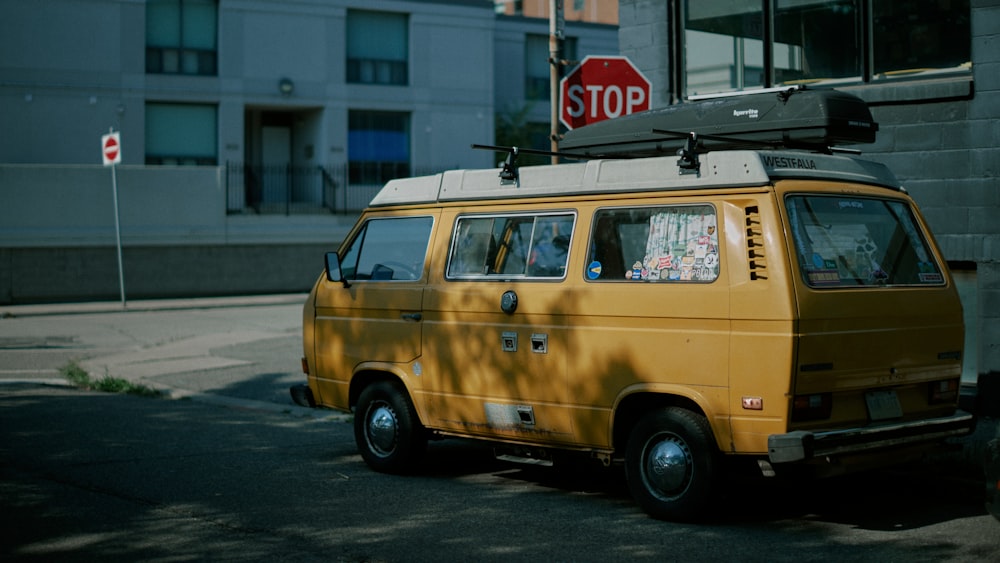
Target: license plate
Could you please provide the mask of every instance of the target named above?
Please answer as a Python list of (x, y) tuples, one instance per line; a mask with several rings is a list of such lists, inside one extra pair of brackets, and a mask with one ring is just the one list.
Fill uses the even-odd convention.
[(865, 395), (869, 416), (871, 420), (882, 420), (902, 417), (902, 409), (897, 395), (895, 390), (880, 390), (876, 391), (869, 391)]

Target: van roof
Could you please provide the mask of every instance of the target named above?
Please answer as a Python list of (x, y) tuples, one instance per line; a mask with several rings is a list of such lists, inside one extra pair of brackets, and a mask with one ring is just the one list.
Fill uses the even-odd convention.
[(795, 178), (843, 181), (874, 185), (898, 190), (901, 186), (890, 170), (881, 164), (845, 155), (795, 151), (753, 150), (710, 151), (699, 156), (700, 166), (697, 172), (682, 166), (682, 157), (673, 156), (627, 159), (592, 160), (580, 163), (520, 167), (515, 181), (504, 179), (497, 169), (452, 170), (429, 176), (391, 180), (385, 185), (370, 203), (372, 207), (468, 201), (658, 191), (748, 187), (768, 185), (779, 179)]

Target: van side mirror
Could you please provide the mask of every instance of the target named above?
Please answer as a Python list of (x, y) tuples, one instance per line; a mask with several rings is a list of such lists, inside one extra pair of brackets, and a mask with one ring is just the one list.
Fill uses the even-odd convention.
[(350, 285), (346, 278), (344, 278), (341, 269), (339, 255), (335, 252), (328, 252), (325, 256), (325, 271), (327, 280), (333, 282), (342, 282), (345, 288), (350, 287)]

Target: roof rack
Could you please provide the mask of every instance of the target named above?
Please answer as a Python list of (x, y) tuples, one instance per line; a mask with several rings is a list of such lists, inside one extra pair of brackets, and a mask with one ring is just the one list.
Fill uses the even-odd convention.
[(564, 152), (556, 152), (512, 146), (509, 147), (493, 145), (473, 144), (471, 148), (491, 150), (499, 152), (506, 152), (507, 156), (505, 160), (501, 165), (501, 170), (499, 176), (503, 185), (512, 184), (517, 185), (519, 182), (519, 176), (517, 158), (521, 153), (548, 156), (555, 156), (565, 158), (580, 160), (587, 160), (597, 158), (597, 156)]
[(560, 148), (577, 158), (629, 158), (679, 154), (681, 169), (697, 170), (697, 153), (709, 150), (752, 149), (800, 149), (829, 153), (837, 146), (874, 142), (878, 125), (873, 119), (866, 103), (856, 96), (831, 89), (808, 89), (803, 86), (780, 90), (679, 104), (600, 122), (567, 132), (560, 142)]

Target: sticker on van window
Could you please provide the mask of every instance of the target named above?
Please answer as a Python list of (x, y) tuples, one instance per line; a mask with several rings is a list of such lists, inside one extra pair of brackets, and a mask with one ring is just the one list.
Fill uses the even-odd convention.
[(919, 271), (918, 278), (921, 283), (943, 283), (943, 275), (938, 271), (933, 263), (927, 262), (919, 262), (918, 267)]
[(602, 265), (599, 261), (595, 261), (590, 263), (587, 270), (587, 277), (591, 280), (595, 280), (599, 278), (602, 272)]
[(812, 257), (812, 262), (814, 267), (818, 269), (824, 268), (825, 259), (818, 253), (814, 253)]
[(627, 279), (634, 280), (641, 280), (648, 276), (648, 271), (646, 271), (646, 276), (643, 276), (644, 269), (641, 261), (636, 261), (633, 265), (631, 270), (626, 274)]
[(807, 273), (809, 283), (812, 285), (818, 285), (837, 284), (841, 281), (837, 270), (815, 270)]

